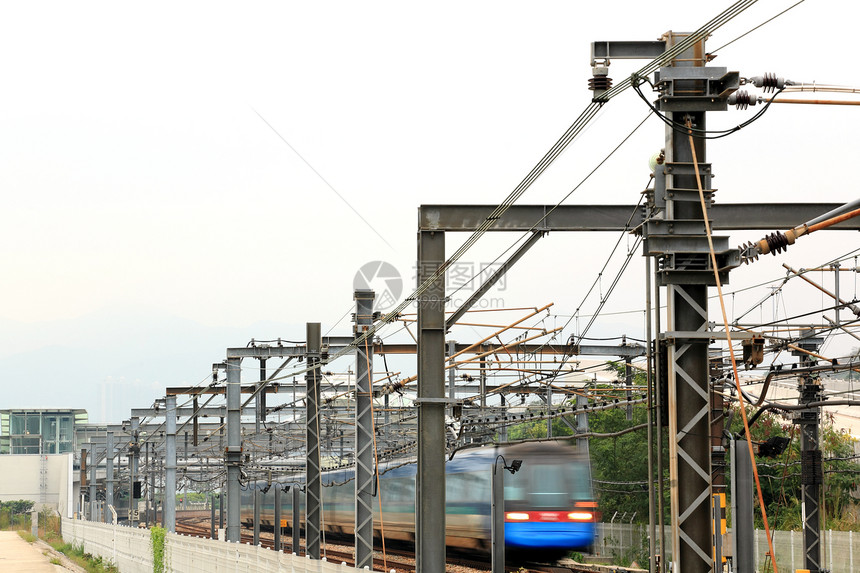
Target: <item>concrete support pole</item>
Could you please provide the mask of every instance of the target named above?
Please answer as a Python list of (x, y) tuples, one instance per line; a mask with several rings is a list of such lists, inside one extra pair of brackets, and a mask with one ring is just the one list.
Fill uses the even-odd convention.
[[(366, 567), (372, 568), (373, 532), (373, 503), (372, 494), (374, 476), (373, 455), (372, 382), (373, 360), (372, 339), (356, 347), (356, 353), (355, 452), (355, 567), (359, 569)], [(375, 295), (371, 290), (356, 290), (353, 295), (356, 302), (355, 326), (354, 333), (357, 338), (366, 332), (373, 324), (373, 306)]]
[(114, 462), (113, 458), (114, 454), (114, 435), (112, 431), (106, 432), (106, 496), (103, 517), (104, 523), (112, 523), (112, 516), (110, 512), (109, 506), (114, 506)]
[(231, 542), (240, 542), (240, 513), (241, 509), (240, 488), (240, 476), (242, 460), (241, 419), (240, 413), (241, 399), (241, 374), (240, 367), (241, 359), (227, 357), (227, 364), (227, 441), (226, 452), (227, 478), (226, 486), (227, 492), (227, 512), (226, 541)]
[(282, 490), (280, 484), (275, 483), (274, 486), (274, 537), (274, 550), (279, 552), (282, 548)]
[(96, 443), (91, 442), (89, 447), (90, 457), (90, 471), (89, 488), (90, 510), (89, 517), (91, 521), (98, 521), (99, 518), (97, 506), (97, 501), (96, 472), (98, 460), (97, 449)]
[[(417, 573), (444, 573), (446, 565), (445, 522), (445, 382), (444, 371), (445, 349), (445, 281), (443, 272), (418, 299), (418, 444), (416, 490), (416, 559)], [(445, 263), (445, 236), (443, 232), (418, 231), (418, 249), (417, 280), (419, 285), (432, 276)]]
[(322, 501), (321, 496), (320, 418), (319, 411), (321, 372), (319, 367), (321, 360), (321, 323), (306, 323), (307, 353), (306, 364), (309, 370), (306, 375), (306, 396), (307, 414), (306, 441), (307, 447), (306, 478), (306, 555), (313, 559), (320, 559)]
[(176, 395), (167, 395), (166, 400), (166, 448), (163, 526), (167, 531), (175, 533), (176, 489), (176, 471), (177, 467), (176, 456)]

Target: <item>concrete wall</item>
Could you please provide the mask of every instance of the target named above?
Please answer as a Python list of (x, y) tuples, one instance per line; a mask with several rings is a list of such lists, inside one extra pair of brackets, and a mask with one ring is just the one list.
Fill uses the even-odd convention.
[[(47, 455), (0, 455), (0, 501), (10, 501), (22, 499), (34, 501), (39, 509), (43, 503), (47, 508), (58, 510), (64, 517), (72, 517), (74, 497), (73, 488), (73, 453)], [(46, 460), (45, 466), (46, 471), (45, 490), (41, 489), (41, 477), (42, 457)]]

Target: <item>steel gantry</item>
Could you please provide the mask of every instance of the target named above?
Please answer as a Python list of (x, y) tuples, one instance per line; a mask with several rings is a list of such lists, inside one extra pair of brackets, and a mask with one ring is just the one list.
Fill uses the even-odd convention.
[[(681, 439), (680, 458), (689, 457), (692, 485), (676, 493), (675, 523), (684, 520), (686, 529), (705, 531), (705, 535), (685, 532), (681, 539), (690, 537), (699, 549), (707, 536), (706, 563), (698, 549), (691, 549), (693, 560), (701, 563), (683, 571), (711, 571), (710, 543), (711, 525), (709, 484), (706, 488), (703, 474), (710, 476), (710, 456), (707, 343), (726, 336), (707, 327), (707, 285), (712, 284), (713, 276), (700, 272), (687, 275), (686, 281), (676, 285), (659, 273), (657, 284), (671, 290), (673, 311), (670, 324), (660, 336), (673, 344), (673, 377), (684, 398), (675, 395), (668, 406), (675, 416), (675, 435), (669, 438), (677, 444)], [(444, 275), (437, 280), (433, 291), (425, 293), (418, 301), (419, 331), (418, 355), (419, 411), (424, 413), (423, 421), (419, 418), (419, 453), (422, 447), (427, 455), (418, 457), (418, 477), (416, 507), (423, 508), (416, 515), (416, 545), (419, 550), (418, 561), (421, 573), (444, 571), (444, 559), (422, 554), (429, 550), (439, 556), (444, 550), (444, 505), (437, 496), (444, 491), (444, 453), (432, 449), (444, 441), (444, 418), (431, 421), (433, 407), (443, 413), (446, 402), (444, 368), (445, 352)], [(532, 232), (536, 229), (548, 232), (620, 232), (643, 228), (650, 216), (636, 205), (522, 205), (514, 205), (495, 220), (490, 232)], [(495, 212), (495, 205), (423, 205), (419, 207), (418, 258), (419, 284), (444, 263), (444, 233), (449, 232), (471, 232)], [(786, 228), (842, 206), (835, 203), (751, 203), (711, 205), (708, 213), (712, 229), (718, 231)], [(835, 225), (832, 230), (860, 230), (860, 220), (854, 219)], [(681, 169), (687, 178), (677, 177), (670, 184), (691, 186), (689, 171)], [(620, 356), (618, 347), (605, 347), (605, 356)], [(701, 246), (705, 236), (681, 238)], [(694, 208), (686, 206), (690, 219), (695, 220)], [(566, 352), (577, 355), (581, 348), (566, 348)], [(656, 251), (657, 237), (652, 235), (650, 245)], [(684, 217), (684, 208), (679, 208), (676, 215)], [(700, 425), (704, 428), (700, 434), (693, 430)], [(680, 390), (678, 379), (688, 388)], [(661, 259), (657, 272), (665, 268)], [(675, 163), (684, 163), (680, 155)], [(697, 227), (704, 234), (703, 224)]]

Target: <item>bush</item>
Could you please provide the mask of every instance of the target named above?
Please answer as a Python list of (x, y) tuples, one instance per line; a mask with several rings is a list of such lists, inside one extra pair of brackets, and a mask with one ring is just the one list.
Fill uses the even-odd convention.
[(26, 513), (32, 509), (34, 502), (29, 500), (25, 500), (21, 500), (9, 501), (0, 503), (0, 511), (9, 511), (12, 515), (16, 515)]

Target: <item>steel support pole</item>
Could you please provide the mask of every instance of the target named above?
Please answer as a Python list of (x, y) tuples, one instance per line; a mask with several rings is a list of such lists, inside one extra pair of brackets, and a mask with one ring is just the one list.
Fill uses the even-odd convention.
[[(710, 419), (708, 340), (680, 337), (668, 346), (670, 496), (672, 520), (674, 570), (686, 573), (711, 573), (714, 568), (712, 545)], [(712, 274), (703, 273), (695, 279), (687, 279), (678, 264), (678, 281), (673, 273), (666, 274), (662, 281), (667, 287), (667, 331), (704, 332), (708, 330), (708, 284), (715, 282)], [(666, 187), (672, 189), (697, 190), (700, 182), (690, 170), (682, 171), (682, 164), (692, 165), (694, 155), (688, 134), (682, 130), (666, 126)], [(666, 220), (703, 221), (702, 207), (698, 200), (687, 200), (680, 193), (666, 197)], [(670, 63), (676, 69), (704, 66), (704, 41), (700, 41)], [(690, 124), (698, 130), (706, 130), (705, 111), (668, 111), (669, 119), (680, 125)], [(675, 80), (674, 89), (681, 95), (697, 89), (700, 82), (692, 71), (686, 78)], [(696, 161), (701, 165), (707, 161), (705, 139), (693, 138)], [(687, 36), (668, 32), (666, 39), (667, 49)], [(708, 255), (696, 253), (703, 260)], [(702, 188), (710, 188), (703, 180)]]
[(260, 543), (260, 517), (261, 495), (261, 491), (254, 484), (252, 497), (253, 501), (253, 545), (256, 546)]
[(645, 338), (647, 346), (646, 358), (647, 362), (646, 372), (647, 394), (647, 462), (649, 497), (649, 573), (656, 573), (656, 538), (654, 468), (654, 447), (653, 424), (655, 419), (653, 410), (654, 406), (655, 383), (653, 355), (652, 311), (651, 296), (652, 289), (651, 282), (651, 257), (645, 257)]
[(98, 521), (99, 517), (97, 507), (97, 495), (96, 472), (98, 460), (97, 449), (97, 444), (91, 442), (89, 447), (91, 464), (90, 467), (89, 497), (90, 501), (90, 511), (89, 515), (91, 521)]
[[(580, 413), (575, 416), (576, 427), (575, 434), (583, 434), (588, 432), (588, 418), (586, 413)], [(581, 455), (588, 456), (589, 454), (589, 442), (588, 438), (577, 438), (576, 441), (577, 450)], [(581, 412), (588, 403), (587, 397), (583, 394), (576, 394), (576, 409)]]
[(110, 512), (109, 506), (114, 506), (114, 462), (113, 458), (114, 452), (114, 435), (112, 431), (106, 432), (106, 472), (105, 487), (106, 491), (103, 522), (108, 523), (113, 523), (112, 516)]
[(129, 487), (129, 523), (133, 528), (135, 525), (135, 512), (136, 508), (134, 494), (134, 485), (138, 478), (140, 446), (139, 445), (139, 417), (131, 417), (131, 424), (132, 440), (129, 447), (129, 454), (130, 458), (129, 463), (130, 480)]
[[(443, 272), (418, 299), (418, 446), (416, 488), (416, 559), (417, 573), (444, 573), (446, 564), (445, 527), (445, 382), (444, 371), (445, 349), (445, 281)], [(445, 236), (443, 232), (419, 231), (418, 246), (417, 283), (421, 285), (441, 268), (445, 261)]]
[(210, 501), (210, 539), (216, 539), (216, 523), (215, 506), (215, 502), (216, 496), (214, 492), (209, 495)]
[[(819, 432), (820, 408), (812, 407), (798, 412), (793, 422), (799, 426), (801, 437), (801, 484), (804, 554), (805, 568), (817, 573), (823, 565), (821, 557), (821, 519), (819, 498), (823, 475), (819, 445)], [(821, 400), (822, 389), (820, 384), (809, 375), (802, 375), (799, 381), (800, 403), (807, 404)], [(801, 367), (809, 365), (812, 361), (811, 357), (805, 353), (795, 352), (800, 358)], [(811, 350), (818, 351), (819, 344), (805, 345)]]
[(322, 498), (321, 497), (320, 418), (319, 410), (321, 373), (319, 368), (321, 360), (321, 323), (306, 323), (307, 349), (306, 365), (309, 370), (306, 374), (306, 398), (307, 416), (306, 439), (307, 449), (306, 472), (306, 555), (313, 559), (320, 560)]
[[(145, 479), (146, 491), (144, 496), (145, 500), (145, 517), (148, 527), (152, 526), (153, 522), (151, 514), (151, 498), (152, 486), (148, 479)], [(146, 471), (149, 472), (151, 467), (150, 447), (150, 443), (146, 441), (145, 446), (144, 460)]]
[[(367, 345), (359, 344), (355, 353), (356, 366), (355, 430), (356, 434), (355, 455), (355, 567), (359, 569), (366, 567), (372, 568), (373, 532), (373, 501), (372, 497), (374, 472), (373, 465), (372, 367), (373, 353), (371, 341)], [(354, 334), (357, 338), (364, 334), (373, 324), (373, 306), (375, 295), (372, 290), (355, 290), (354, 295), (356, 307)]]
[(241, 372), (240, 368), (241, 358), (227, 358), (227, 390), (227, 441), (226, 452), (227, 478), (227, 514), (226, 541), (231, 542), (240, 542), (240, 513), (241, 509), (240, 488), (241, 461), (242, 451), (240, 402), (241, 398)]
[[(626, 396), (629, 402), (632, 398), (633, 372), (629, 359), (622, 357), (625, 363), (625, 374)], [(633, 415), (632, 404), (628, 404), (626, 408), (626, 417), (627, 421), (632, 421)]]
[(753, 470), (749, 454), (748, 445), (745, 439), (731, 439), (731, 497), (733, 570), (737, 573), (754, 573), (755, 569), (754, 524), (754, 494), (755, 487)]
[(147, 441), (147, 463), (149, 470), (149, 498), (150, 514), (148, 517), (148, 522), (150, 527), (158, 523), (156, 499), (155, 474), (155, 454), (154, 449)]
[[(711, 545), (711, 501), (710, 410), (707, 347), (707, 341), (689, 339), (676, 341), (668, 350), (669, 386), (669, 436), (670, 494), (675, 571), (710, 573), (713, 567)], [(703, 331), (707, 329), (707, 287), (702, 285), (670, 285), (668, 287), (668, 329), (675, 331)]]
[(224, 530), (225, 526), (225, 506), (226, 502), (225, 497), (225, 493), (222, 489), (219, 493), (219, 528)]
[(553, 390), (551, 382), (547, 382), (546, 387), (545, 393), (545, 397), (547, 405), (547, 438), (553, 438), (553, 430), (552, 425), (553, 421), (552, 414), (552, 410)]
[[(656, 514), (656, 519), (658, 530), (658, 535), (656, 553), (661, 563), (665, 563), (666, 549), (665, 537), (664, 478), (663, 431), (663, 409), (668, 406), (662, 403), (662, 396), (661, 381), (663, 369), (659, 338), (655, 338), (654, 342), (655, 402), (656, 473), (657, 479)], [(654, 318), (655, 333), (661, 332), (661, 292), (659, 283), (655, 281), (656, 287), (653, 292), (656, 312)], [(655, 264), (654, 273), (657, 269)]]
[(504, 514), (505, 510), (504, 503), (504, 474), (505, 470), (498, 467), (498, 456), (492, 463), (491, 474), (491, 573), (505, 573), (505, 527)]
[(274, 486), (274, 521), (273, 525), (274, 529), (274, 551), (282, 551), (282, 492), (281, 485), (276, 483)]
[(292, 494), (292, 501), (291, 505), (292, 515), (292, 535), (291, 552), (297, 555), (300, 553), (300, 533), (301, 529), (300, 514), (300, 487), (297, 485), (293, 485), (291, 490)]
[[(451, 401), (451, 405), (446, 409), (448, 415), (453, 415), (453, 402), (456, 398), (456, 367), (454, 366), (448, 368), (448, 397)], [(447, 356), (450, 357), (456, 353), (456, 340), (447, 340)], [(452, 364), (454, 364), (454, 359), (450, 359)]]
[(167, 395), (166, 400), (166, 448), (163, 526), (167, 531), (175, 533), (176, 489), (176, 471), (177, 467), (176, 452), (176, 395)]

